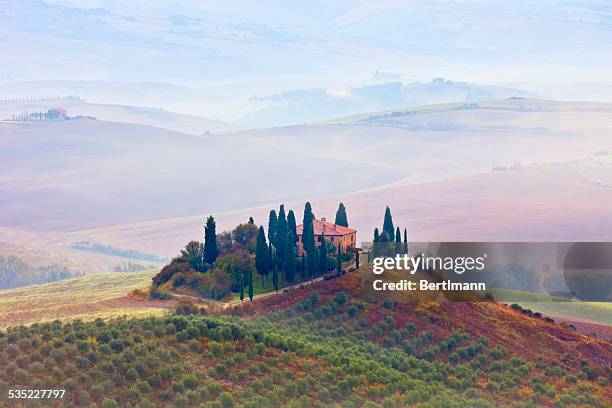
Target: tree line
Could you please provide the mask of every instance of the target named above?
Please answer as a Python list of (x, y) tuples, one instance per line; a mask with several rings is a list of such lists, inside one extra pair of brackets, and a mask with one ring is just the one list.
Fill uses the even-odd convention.
[(51, 265), (36, 267), (30, 265), (19, 258), (14, 256), (0, 256), (0, 289), (8, 289), (30, 285), (48, 283), (70, 278), (81, 274), (80, 272), (72, 274), (67, 268), (56, 265)]
[[(251, 300), (254, 295), (253, 273), (258, 273), (262, 288), (271, 281), (273, 289), (277, 292), (283, 283), (289, 285), (297, 281), (306, 281), (322, 275), (335, 268), (340, 274), (342, 262), (351, 258), (353, 254), (343, 254), (341, 245), (336, 246), (320, 236), (321, 245), (316, 248), (313, 223), (315, 219), (311, 204), (306, 202), (302, 218), (303, 226), (302, 252), (299, 248), (296, 217), (293, 210), (286, 211), (285, 206), (281, 204), (278, 211), (274, 209), (269, 212), (267, 230), (262, 226), (256, 226), (253, 218), (249, 217), (248, 222), (237, 226), (233, 231), (217, 234), (215, 218), (211, 215), (207, 218), (204, 225), (203, 242), (190, 241), (177, 257), (153, 278), (154, 290), (172, 279), (174, 284), (179, 286), (186, 284), (194, 288), (207, 284), (210, 290), (200, 290), (200, 294), (209, 295), (211, 290), (214, 298), (222, 297), (230, 292), (238, 292), (241, 300), (248, 296)], [(338, 225), (349, 226), (344, 204), (340, 203), (335, 219)], [(205, 277), (181, 276), (187, 275), (190, 269), (210, 276)]]
[(407, 254), (409, 249), (408, 244), (407, 229), (404, 227), (403, 234), (403, 242), (402, 239), (402, 233), (399, 226), (394, 226), (393, 220), (389, 206), (387, 206), (385, 212), (383, 222), (382, 232), (380, 232), (378, 228), (374, 228), (373, 247), (372, 251), (374, 256), (388, 255), (392, 253), (403, 253)]

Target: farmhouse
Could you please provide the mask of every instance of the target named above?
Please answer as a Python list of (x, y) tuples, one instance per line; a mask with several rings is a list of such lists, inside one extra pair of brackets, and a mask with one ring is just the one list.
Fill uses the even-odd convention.
[[(347, 252), (348, 249), (355, 248), (356, 244), (356, 230), (327, 222), (325, 217), (319, 220), (314, 218), (313, 223), (315, 240), (315, 244), (318, 248), (321, 244), (322, 238), (323, 237), (337, 246), (340, 244), (343, 252)], [(303, 224), (297, 225), (298, 246), (298, 250), (301, 255), (304, 252), (303, 247)]]
[(48, 113), (48, 119), (53, 120), (62, 120), (67, 118), (67, 113), (66, 109), (60, 108), (53, 108), (48, 110), (47, 115)]

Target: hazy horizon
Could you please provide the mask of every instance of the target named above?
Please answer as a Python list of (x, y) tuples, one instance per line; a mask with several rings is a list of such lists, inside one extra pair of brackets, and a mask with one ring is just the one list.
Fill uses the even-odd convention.
[[(410, 229), (471, 238), (479, 234), (502, 239), (522, 237), (567, 237), (577, 231), (585, 237), (602, 237), (595, 226), (608, 223), (604, 212), (583, 195), (569, 205), (555, 202), (557, 217), (580, 213), (582, 219), (575, 227), (544, 227), (538, 233), (521, 233), (528, 225), (519, 216), (560, 195), (549, 186), (565, 185), (557, 177), (572, 180), (567, 197), (585, 191), (607, 203), (612, 146), (609, 136), (612, 95), (612, 6), (606, 1), (497, 2), (485, 1), (378, 1), (341, 0), (336, 2), (260, 1), (241, 0), (222, 3), (208, 1), (0, 0), (0, 37), (7, 52), (0, 61), (0, 133), (4, 166), (0, 225), (10, 242), (47, 248), (49, 241), (65, 259), (76, 255), (68, 249), (78, 230), (117, 227), (120, 233), (96, 235), (105, 244), (148, 250), (151, 242), (160, 243), (150, 250), (168, 256), (197, 229), (202, 215), (299, 200), (347, 200), (373, 187), (391, 191), (397, 197), (409, 197), (415, 183), (434, 182), (416, 202), (392, 202)], [(489, 218), (469, 232), (446, 225), (476, 206), (469, 200), (474, 190)], [(11, 122), (14, 116), (64, 107), (70, 116), (93, 116), (98, 120)], [(492, 172), (492, 168), (510, 166), (512, 179), (533, 181), (534, 201), (514, 200), (511, 184), (504, 184), (506, 173)], [(122, 226), (144, 222), (163, 225), (152, 239), (148, 233), (133, 240)], [(357, 206), (351, 216), (358, 227), (371, 230), (375, 209)], [(486, 209), (510, 202), (518, 210), (514, 217), (494, 217)], [(82, 99), (7, 101), (8, 97), (74, 96)], [(475, 183), (469, 177), (487, 173), (492, 185)], [(176, 216), (197, 219), (187, 226), (174, 224)], [(371, 191), (364, 196), (381, 206)], [(79, 240), (89, 240), (93, 234), (88, 230)], [(512, 167), (521, 161), (536, 167)], [(549, 171), (548, 166), (561, 166), (564, 170)], [(447, 201), (435, 202), (437, 194)]]

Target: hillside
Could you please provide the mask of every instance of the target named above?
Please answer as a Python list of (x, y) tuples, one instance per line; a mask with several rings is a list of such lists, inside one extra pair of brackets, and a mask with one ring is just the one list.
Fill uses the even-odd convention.
[[(59, 98), (50, 100), (30, 101), (0, 101), (0, 120), (11, 119), (15, 115), (25, 112), (31, 113), (60, 107), (67, 110), (69, 116), (91, 116), (104, 121), (136, 124), (150, 126), (173, 131), (197, 135), (230, 133), (241, 129), (220, 121), (169, 111), (161, 107), (156, 109), (143, 107), (111, 104), (90, 103), (77, 98)], [(3, 89), (0, 84), (0, 93)]]
[[(379, 227), (386, 204), (392, 208), (395, 222), (407, 228), (410, 241), (573, 241), (578, 240), (607, 241), (612, 239), (612, 221), (609, 216), (611, 190), (605, 186), (596, 184), (593, 180), (604, 179), (603, 174), (612, 175), (612, 166), (557, 165), (553, 166), (537, 166), (511, 171), (489, 172), (479, 175), (435, 182), (400, 184), (345, 194), (309, 199), (318, 217), (333, 217), (340, 201), (346, 205), (350, 227), (357, 229), (357, 243), (371, 241), (374, 228)], [(168, 255), (175, 253), (190, 239), (201, 239), (200, 221), (206, 214), (188, 217), (172, 218), (75, 231), (69, 235), (74, 239), (89, 239), (101, 242), (114, 242), (119, 246), (135, 248), (145, 252), (166, 254), (165, 249), (173, 249)], [(253, 216), (258, 224), (266, 224), (270, 205), (215, 213), (219, 229), (228, 229)], [(301, 213), (304, 205), (303, 199), (285, 202), (286, 207)], [(585, 167), (599, 178), (585, 178), (581, 171)]]
[[(0, 125), (0, 138), (3, 148), (0, 152), (0, 194), (5, 198), (0, 204), (0, 225), (26, 229), (52, 231), (126, 223), (164, 217), (181, 216), (240, 208), (297, 197), (350, 191), (384, 184), (402, 176), (379, 167), (333, 159), (314, 158), (303, 154), (287, 154), (279, 149), (259, 146), (240, 140), (228, 140), (223, 137), (189, 135), (147, 126), (91, 120), (74, 120), (57, 122), (39, 122), (23, 125)], [(328, 181), (341, 172), (348, 174), (359, 174), (359, 178), (345, 178), (341, 183)]]
[[(73, 243), (87, 241), (164, 257), (173, 255), (189, 240), (201, 237), (201, 220), (213, 211), (224, 229), (230, 228), (252, 215), (258, 224), (267, 222), (267, 209), (281, 201), (300, 211), (306, 197), (319, 209), (319, 215), (332, 217), (340, 200), (349, 207), (349, 223), (359, 231), (358, 240), (367, 242), (384, 206), (390, 205), (399, 221), (407, 227), (412, 240), (610, 240), (608, 212), (612, 171), (605, 151), (611, 151), (612, 109), (609, 104), (578, 102), (557, 102), (528, 99), (509, 99), (474, 103), (435, 105), (340, 119), (332, 123), (241, 132), (222, 136), (193, 136), (140, 125), (90, 121), (39, 123), (21, 127), (0, 126), (0, 139), (6, 145), (2, 180), (11, 200), (0, 204), (0, 221), (6, 248), (33, 248), (42, 256), (62, 259), (61, 265), (78, 266), (87, 271), (108, 270), (121, 261), (69, 249)], [(492, 167), (508, 168), (512, 171), (491, 171)], [(336, 174), (351, 174), (337, 180)]]
[(75, 319), (92, 320), (99, 318), (106, 319), (121, 316), (156, 316), (163, 315), (168, 305), (162, 302), (152, 302), (144, 303), (127, 297), (128, 292), (134, 289), (147, 287), (157, 271), (147, 271), (143, 272), (119, 273), (105, 273), (75, 278), (47, 284), (0, 291), (0, 328), (4, 329), (9, 326), (47, 322), (57, 319), (71, 321)]
[(420, 302), (414, 298), (384, 299), (368, 296), (361, 288), (362, 275), (353, 273), (332, 281), (322, 282), (306, 289), (257, 301), (233, 312), (244, 316), (207, 316), (195, 315), (140, 319), (44, 324), (25, 329), (12, 329), (0, 338), (0, 344), (9, 351), (0, 355), (5, 368), (0, 374), (0, 386), (41, 382), (50, 386), (62, 384), (66, 390), (65, 399), (78, 405), (99, 404), (105, 399), (155, 405), (256, 406), (326, 406), (333, 402), (359, 406), (369, 401), (386, 406), (442, 406), (446, 407), (532, 405), (543, 406), (610, 405), (610, 387), (606, 378), (607, 364), (612, 356), (609, 344), (580, 335), (558, 325), (527, 317), (502, 306), (489, 303)]
[(346, 160), (374, 164), (409, 173), (409, 180), (421, 182), (427, 180), (456, 177), (490, 170), (494, 166), (510, 166), (518, 163), (541, 162), (564, 162), (591, 157), (595, 152), (612, 149), (612, 143), (608, 136), (612, 130), (612, 104), (581, 102), (560, 102), (518, 98), (422, 106), (347, 117), (312, 126), (297, 126), (249, 131), (235, 136), (263, 146), (281, 146), (291, 152), (302, 152), (321, 157), (342, 157)]

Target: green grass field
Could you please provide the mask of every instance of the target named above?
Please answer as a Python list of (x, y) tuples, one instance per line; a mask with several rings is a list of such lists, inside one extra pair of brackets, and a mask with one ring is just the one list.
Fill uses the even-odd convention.
[(125, 297), (130, 290), (148, 286), (157, 270), (127, 273), (107, 273), (84, 276), (42, 285), (35, 285), (14, 289), (0, 291), (0, 329), (8, 326), (55, 320), (77, 319), (90, 320), (98, 318), (109, 318), (123, 315), (136, 316), (161, 315), (165, 313), (165, 309), (161, 307), (153, 307), (149, 304)]
[(496, 289), (491, 291), (494, 297), (497, 301), (511, 304), (516, 303), (525, 308), (530, 309), (535, 312), (540, 312), (546, 315), (582, 320), (609, 325), (612, 325), (612, 303), (608, 302), (585, 302), (556, 297), (541, 293), (537, 293), (500, 289)]

